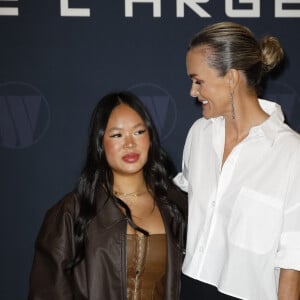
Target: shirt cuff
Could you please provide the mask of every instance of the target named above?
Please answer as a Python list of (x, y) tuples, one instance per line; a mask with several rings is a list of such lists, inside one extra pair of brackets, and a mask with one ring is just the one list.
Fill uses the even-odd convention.
[(290, 232), (286, 233), (283, 233), (280, 242), (279, 250), (277, 254), (277, 256), (275, 260), (275, 268), (291, 269), (300, 271), (300, 233), (298, 232)]
[(185, 178), (182, 172), (179, 173), (175, 176), (173, 180), (176, 185), (182, 190), (186, 192), (188, 192), (188, 182)]

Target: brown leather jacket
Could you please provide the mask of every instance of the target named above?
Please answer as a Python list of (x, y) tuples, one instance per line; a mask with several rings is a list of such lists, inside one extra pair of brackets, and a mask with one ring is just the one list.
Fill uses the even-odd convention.
[[(111, 201), (107, 201), (106, 193), (99, 191), (97, 195), (97, 214), (88, 227), (88, 236), (85, 259), (75, 267), (72, 275), (66, 273), (62, 267), (74, 256), (74, 245), (73, 224), (79, 209), (78, 200), (75, 193), (71, 193), (66, 196), (47, 212), (36, 242), (35, 254), (30, 279), (29, 300), (122, 300), (127, 298), (126, 251), (126, 235), (127, 221), (120, 209)], [(157, 203), (166, 227), (168, 256), (165, 290), (165, 300), (179, 300), (180, 290), (180, 280), (182, 256), (171, 235), (171, 231), (177, 228), (170, 228), (171, 218), (165, 206)], [(187, 201), (184, 194), (175, 189), (170, 189), (168, 197), (177, 204), (186, 216)], [(178, 228), (182, 231), (186, 229)]]

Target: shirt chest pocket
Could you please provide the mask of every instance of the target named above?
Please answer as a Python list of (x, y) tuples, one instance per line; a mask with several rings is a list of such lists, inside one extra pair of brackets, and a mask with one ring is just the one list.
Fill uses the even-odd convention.
[(228, 229), (229, 241), (234, 245), (259, 254), (265, 254), (273, 249), (279, 238), (282, 219), (282, 215), (281, 204), (279, 200), (264, 194), (259, 193), (253, 190), (243, 187), (241, 190), (233, 207)]

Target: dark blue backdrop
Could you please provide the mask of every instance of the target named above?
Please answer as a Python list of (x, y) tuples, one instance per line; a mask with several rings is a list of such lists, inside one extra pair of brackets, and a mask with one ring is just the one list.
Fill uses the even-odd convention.
[(267, 83), (266, 97), (280, 102), (291, 126), (300, 131), (300, 84), (298, 74), (300, 63), (300, 42), (299, 38), (300, 18), (300, 3), (289, 4), (287, 0), (252, 0), (247, 1), (207, 0), (154, 0), (147, 3), (131, 0), (78, 0), (8, 1), (0, 0), (0, 186), (1, 212), (0, 223), (1, 249), (0, 264), (1, 280), (0, 299), (26, 299), (28, 287), (28, 277), (32, 262), (34, 241), (46, 210), (73, 188), (79, 174), (85, 154), (88, 122), (92, 108), (102, 95), (116, 89), (130, 89), (138, 94), (150, 109), (159, 131), (163, 145), (180, 169), (182, 149), (188, 128), (201, 114), (200, 108), (189, 95), (190, 81), (186, 75), (185, 62), (186, 47), (191, 36), (207, 24), (223, 20), (231, 20), (248, 26), (260, 37), (265, 34), (270, 34), (278, 37), (286, 51), (287, 60), (284, 69)]

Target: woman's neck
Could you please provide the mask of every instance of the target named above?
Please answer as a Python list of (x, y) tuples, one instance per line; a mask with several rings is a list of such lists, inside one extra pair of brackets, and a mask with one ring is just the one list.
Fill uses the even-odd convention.
[(249, 95), (248, 93), (243, 95), (236, 95), (237, 99), (235, 103), (235, 119), (233, 119), (229, 116), (225, 118), (226, 122), (226, 136), (236, 139), (237, 142), (242, 140), (248, 135), (251, 128), (259, 125), (265, 121), (269, 116), (261, 107), (259, 104), (257, 96), (253, 94)]
[(223, 165), (229, 155), (234, 147), (247, 137), (251, 129), (252, 128), (261, 124), (270, 116), (265, 112), (264, 112), (260, 106), (256, 95), (251, 97), (245, 97), (245, 94), (244, 97), (236, 98), (240, 101), (236, 101), (235, 110), (235, 118), (233, 119), (229, 116), (225, 118), (225, 140), (222, 164)]
[(126, 176), (122, 175), (115, 175), (114, 173), (114, 181), (113, 190), (118, 193), (124, 194), (128, 194), (135, 193), (139, 194), (144, 192), (147, 191), (147, 187), (144, 179), (143, 174), (139, 174), (127, 175)]

